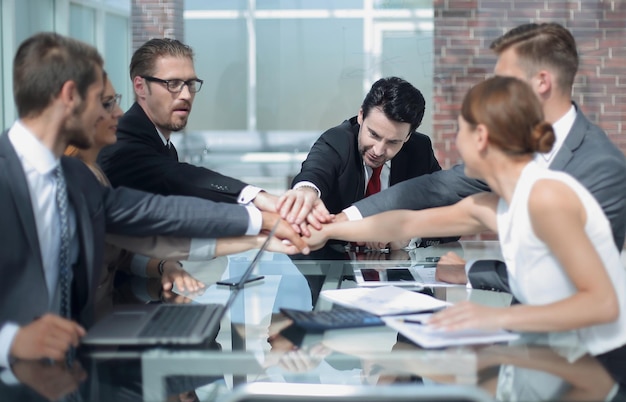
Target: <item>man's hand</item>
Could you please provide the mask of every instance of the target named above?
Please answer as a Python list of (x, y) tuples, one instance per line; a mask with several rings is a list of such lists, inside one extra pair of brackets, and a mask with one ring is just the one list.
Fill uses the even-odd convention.
[(278, 201), (278, 197), (265, 191), (260, 191), (253, 200), (252, 202), (259, 210), (269, 212), (277, 212), (277, 208), (276, 206)]
[(53, 314), (46, 314), (18, 330), (10, 350), (10, 354), (14, 357), (20, 359), (34, 359), (49, 358), (55, 360), (62, 360), (71, 346), (76, 347), (78, 346), (80, 338), (86, 334), (84, 328), (74, 322)]
[(279, 198), (276, 207), (282, 218), (286, 220), (291, 224), (297, 226), (300, 233), (306, 236), (310, 234), (307, 227), (307, 223), (319, 230), (322, 223), (327, 223), (332, 220), (332, 216), (314, 189), (309, 187), (301, 187), (297, 189), (289, 190)]
[(87, 375), (78, 361), (75, 361), (69, 369), (64, 363), (50, 363), (40, 360), (18, 360), (12, 364), (11, 368), (15, 376), (21, 383), (26, 385), (47, 399), (53, 401), (60, 400), (65, 396), (77, 390), (79, 384), (87, 378)]
[(453, 252), (449, 252), (441, 256), (438, 262), (435, 273), (435, 279), (439, 281), (455, 284), (467, 284), (467, 277), (465, 269), (466, 261), (455, 253)]
[(273, 228), (277, 221), (279, 222), (274, 236), (278, 239), (287, 241), (297, 248), (302, 254), (308, 254), (310, 251), (309, 247), (303, 239), (293, 228), (288, 222), (283, 219), (276, 213), (262, 211), (263, 222), (262, 223), (262, 231), (268, 232)]
[(163, 274), (161, 278), (162, 287), (164, 291), (169, 291), (173, 289), (173, 285), (176, 284), (177, 289), (181, 291), (192, 292), (196, 292), (205, 288), (205, 285), (192, 276), (180, 266), (178, 262), (174, 261), (168, 261), (163, 264)]

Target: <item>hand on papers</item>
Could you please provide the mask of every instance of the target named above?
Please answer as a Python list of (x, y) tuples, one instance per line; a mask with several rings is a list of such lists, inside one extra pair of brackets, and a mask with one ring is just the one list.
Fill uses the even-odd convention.
[(204, 283), (200, 282), (186, 271), (175, 261), (167, 261), (163, 266), (163, 274), (161, 278), (162, 287), (164, 291), (169, 291), (173, 289), (174, 283), (179, 291), (196, 292), (205, 288)]
[(47, 314), (20, 328), (17, 333), (11, 346), (10, 353), (13, 357), (21, 359), (34, 359), (49, 358), (55, 360), (62, 360), (71, 346), (76, 347), (78, 346), (80, 338), (84, 336), (86, 332), (83, 327), (74, 322), (53, 314)]
[(497, 330), (504, 329), (504, 316), (508, 311), (504, 308), (497, 308), (480, 305), (467, 301), (463, 301), (432, 315), (428, 323), (435, 328), (442, 329), (449, 331), (456, 331), (468, 329)]
[(77, 390), (79, 384), (87, 378), (87, 375), (78, 361), (75, 361), (69, 369), (64, 363), (51, 363), (40, 360), (17, 360), (12, 366), (12, 370), (15, 376), (22, 384), (26, 385), (45, 398), (51, 401), (56, 401)]
[(277, 213), (262, 211), (263, 222), (262, 223), (262, 231), (269, 232), (274, 226), (277, 221), (280, 221), (275, 233), (275, 237), (280, 240), (286, 240), (294, 246), (304, 254), (309, 254), (309, 247), (302, 237), (298, 234), (288, 222), (280, 217)]
[(333, 217), (329, 212), (323, 202), (318, 196), (316, 191), (313, 189), (302, 187), (301, 188), (289, 190), (279, 198), (276, 207), (282, 218), (287, 220), (290, 224), (295, 225), (299, 228), (300, 233), (305, 236), (310, 236), (307, 223), (317, 229), (321, 229), (322, 223), (327, 223), (332, 221)]
[(466, 261), (455, 253), (450, 251), (440, 257), (435, 274), (435, 279), (439, 281), (455, 284), (467, 284), (467, 277), (465, 269)]

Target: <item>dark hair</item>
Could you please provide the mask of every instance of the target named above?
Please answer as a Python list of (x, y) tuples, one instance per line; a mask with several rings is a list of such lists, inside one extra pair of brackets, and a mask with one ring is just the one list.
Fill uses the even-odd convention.
[(74, 80), (79, 95), (85, 99), (88, 87), (96, 81), (103, 65), (103, 59), (95, 48), (78, 40), (51, 32), (35, 34), (22, 42), (18, 49), (14, 60), (13, 71), (13, 91), (19, 118), (39, 115), (60, 92), (65, 82)]
[(480, 124), (485, 125), (489, 131), (489, 142), (497, 146), (509, 155), (523, 155), (538, 152), (544, 153), (551, 150), (555, 140), (553, 128), (549, 123), (545, 122), (542, 108), (537, 96), (528, 84), (516, 78), (495, 76), (478, 84), (469, 90), (464, 99), (461, 110), (461, 116), (474, 128)]
[(392, 121), (410, 123), (410, 129), (409, 134), (414, 132), (418, 128), (422, 121), (425, 110), (425, 100), (421, 92), (408, 82), (398, 77), (389, 77), (380, 79), (374, 83), (365, 98), (361, 107), (363, 114), (363, 118), (367, 117), (370, 110), (375, 107), (380, 107), (387, 117)]
[(168, 56), (189, 58), (193, 61), (194, 55), (193, 51), (190, 47), (175, 39), (167, 38), (153, 38), (146, 42), (133, 53), (130, 65), (130, 77), (132, 81), (137, 76), (149, 76), (153, 75), (156, 61), (161, 57)]
[(530, 23), (516, 27), (494, 41), (490, 46), (498, 55), (513, 46), (523, 68), (529, 76), (534, 75), (540, 68), (549, 67), (557, 71), (558, 87), (565, 93), (570, 93), (578, 69), (579, 61), (575, 40), (569, 30), (556, 23)]

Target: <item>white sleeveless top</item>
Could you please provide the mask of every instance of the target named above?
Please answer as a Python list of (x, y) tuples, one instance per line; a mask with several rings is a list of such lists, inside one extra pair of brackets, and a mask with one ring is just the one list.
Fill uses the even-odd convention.
[(497, 224), (502, 251), (507, 267), (512, 294), (521, 302), (530, 305), (544, 305), (564, 299), (572, 295), (577, 291), (558, 261), (543, 242), (537, 238), (533, 231), (528, 209), (528, 199), (531, 190), (537, 180), (545, 178), (561, 181), (574, 190), (586, 210), (587, 219), (585, 231), (596, 249), (605, 267), (589, 267), (589, 269), (606, 269), (617, 294), (620, 307), (618, 319), (612, 323), (591, 326), (573, 331), (592, 356), (609, 351), (626, 343), (626, 271), (622, 265), (619, 254), (614, 242), (609, 222), (596, 200), (584, 187), (568, 174), (540, 167), (534, 162), (530, 162), (523, 170), (515, 189), (510, 206), (501, 198), (498, 204), (497, 213)]

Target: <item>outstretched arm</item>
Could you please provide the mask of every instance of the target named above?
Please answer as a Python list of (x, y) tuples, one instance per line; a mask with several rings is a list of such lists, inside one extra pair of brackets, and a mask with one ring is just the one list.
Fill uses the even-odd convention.
[(401, 182), (385, 190), (357, 202), (353, 204), (363, 217), (390, 210), (403, 209), (418, 210), (437, 207), (451, 205), (470, 195), (491, 190), (484, 182), (469, 178), (464, 173), (464, 165), (456, 165), (450, 169), (443, 170), (409, 179)]
[[(617, 296), (608, 273), (597, 251), (585, 231), (585, 225), (588, 218), (581, 202), (573, 190), (563, 183), (551, 180), (543, 180), (537, 182), (531, 192), (529, 200), (529, 210), (533, 231), (538, 238), (543, 241), (557, 260), (576, 290), (571, 296), (551, 303), (540, 305), (525, 305), (519, 304), (508, 308), (496, 309), (463, 302), (434, 315), (429, 322), (433, 325), (450, 329), (481, 328), (495, 329), (500, 328), (521, 331), (565, 331), (614, 321), (619, 315), (619, 306)], [(518, 267), (518, 269), (527, 269), (530, 267)]]
[(473, 234), (496, 229), (495, 210), (498, 199), (495, 194), (483, 193), (465, 199), (455, 205), (419, 211), (398, 210), (381, 213), (361, 220), (340, 222), (324, 225), (320, 231), (310, 228), (312, 233), (311, 238), (307, 240), (314, 249), (320, 247), (329, 239), (362, 242), (370, 242), (381, 241), (385, 242), (398, 241), (413, 237), (430, 237)]

